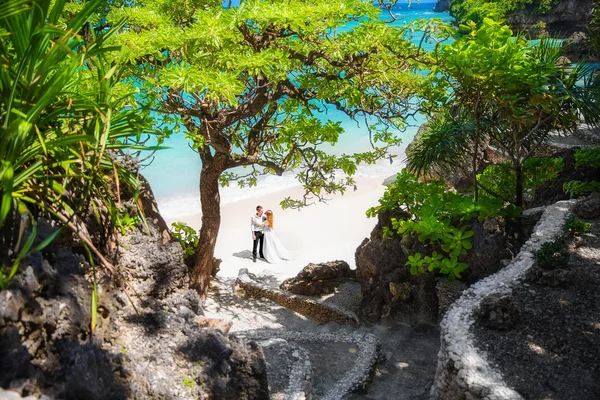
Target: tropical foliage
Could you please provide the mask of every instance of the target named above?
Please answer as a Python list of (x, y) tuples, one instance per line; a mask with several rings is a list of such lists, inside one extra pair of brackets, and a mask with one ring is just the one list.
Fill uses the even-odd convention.
[(463, 23), (467, 21), (473, 21), (477, 23), (482, 23), (485, 18), (490, 18), (500, 22), (503, 22), (507, 16), (515, 12), (526, 11), (531, 15), (543, 15), (552, 9), (560, 0), (453, 0), (451, 6), (451, 13), (459, 23)]
[(397, 236), (401, 237), (410, 236), (417, 237), (419, 241), (427, 244), (432, 251), (428, 256), (417, 253), (410, 255), (407, 264), (413, 274), (436, 270), (440, 273), (448, 275), (449, 279), (461, 278), (461, 273), (469, 266), (462, 261), (472, 246), (473, 233), (470, 229), (472, 221), (476, 219), (481, 221), (493, 216), (508, 218), (519, 216), (521, 211), (513, 206), (506, 207), (503, 201), (496, 199), (482, 198), (475, 202), (472, 197), (449, 191), (443, 181), (435, 181), (428, 183), (419, 181), (417, 177), (404, 170), (397, 177), (394, 183), (388, 186), (377, 207), (367, 210), (367, 216), (372, 217), (388, 211), (402, 212), (403, 218), (391, 218), (391, 225), (383, 228), (383, 238)]
[(42, 248), (50, 242), (56, 234), (39, 244), (35, 242), (37, 217), (44, 215), (70, 228), (79, 235), (85, 246), (93, 250), (101, 260), (105, 260), (81, 227), (82, 216), (94, 210), (98, 219), (105, 215), (101, 211), (119, 207), (118, 198), (112, 198), (113, 186), (126, 185), (136, 192), (137, 178), (116, 161), (116, 154), (124, 149), (137, 147), (128, 139), (137, 137), (149, 121), (136, 108), (132, 96), (128, 96), (120, 83), (123, 77), (115, 47), (107, 47), (105, 43), (118, 29), (118, 25), (98, 36), (86, 29), (87, 21), (101, 4), (100, 0), (89, 1), (66, 22), (60, 22), (67, 1), (11, 0), (0, 3), (0, 49), (2, 67), (0, 73), (0, 239), (1, 256), (0, 285), (5, 288), (16, 272), (21, 261), (30, 251)]
[(486, 18), (479, 29), (472, 23), (455, 31), (453, 43), (440, 46), (431, 56), (432, 67), (428, 82), (434, 89), (428, 90), (429, 109), (434, 122), (430, 123), (407, 154), (409, 169), (417, 173), (427, 173), (432, 166), (454, 167), (463, 160), (456, 154), (472, 159), (469, 173), (473, 176), (475, 200), (478, 198), (479, 186), (477, 177), (483, 152), (492, 149), (508, 158), (515, 175), (514, 198), (509, 199), (521, 208), (524, 203), (524, 164), (549, 137), (551, 132), (564, 133), (574, 130), (582, 115), (591, 125), (597, 125), (600, 117), (600, 104), (597, 100), (600, 86), (594, 65), (581, 63), (573, 66), (562, 54), (562, 49), (558, 43), (551, 40), (543, 40), (538, 44), (532, 44), (520, 37), (514, 37), (509, 28)]
[[(192, 271), (192, 286), (202, 293), (206, 292), (220, 221), (219, 186), (238, 180), (241, 186), (254, 185), (259, 174), (280, 174), (292, 169), (307, 192), (302, 200), (285, 199), (284, 207), (299, 207), (345, 189), (354, 183), (352, 177), (358, 163), (372, 163), (387, 155), (387, 148), (398, 143), (393, 130), (404, 127), (404, 118), (414, 111), (415, 94), (419, 89), (420, 76), (411, 71), (424, 53), (408, 40), (410, 29), (393, 27), (378, 20), (381, 9), (364, 0), (305, 1), (295, 0), (249, 0), (241, 2), (239, 7), (222, 7), (220, 1), (140, 0), (126, 7), (112, 9), (106, 20), (113, 22), (126, 17), (128, 22), (116, 41), (127, 48), (131, 76), (143, 90), (139, 100), (164, 114), (164, 121), (174, 125), (173, 131), (183, 130), (202, 161), (200, 184), (202, 220), (196, 264)], [(324, 110), (336, 110), (364, 123), (370, 130), (373, 150), (354, 154), (333, 155), (324, 149), (335, 144), (343, 132), (340, 122), (319, 119), (315, 114)], [(347, 24), (355, 24), (354, 29), (347, 29)]]
[[(600, 148), (595, 147), (593, 148), (584, 148), (576, 150), (574, 155), (575, 159), (575, 168), (578, 170), (589, 170), (599, 176), (600, 176)], [(564, 192), (573, 197), (593, 192), (597, 192), (600, 191), (600, 180), (571, 180), (564, 183), (563, 188)]]
[[(499, 163), (486, 167), (482, 174), (477, 175), (477, 179), (480, 187), (484, 188), (481, 195), (502, 199), (508, 202), (515, 200), (516, 173), (509, 163)], [(524, 177), (523, 188), (524, 197), (529, 200), (535, 198), (537, 189), (558, 177), (564, 167), (564, 163), (561, 157), (554, 158), (530, 158), (525, 161), (523, 167), (523, 173)]]

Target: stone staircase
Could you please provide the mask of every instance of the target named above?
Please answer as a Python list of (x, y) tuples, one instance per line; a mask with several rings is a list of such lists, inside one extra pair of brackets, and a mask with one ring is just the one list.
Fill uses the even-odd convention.
[(346, 332), (324, 333), (261, 329), (250, 331), (239, 332), (237, 335), (257, 342), (263, 349), (266, 358), (271, 398), (275, 400), (291, 399), (306, 400), (313, 399), (338, 400), (353, 392), (365, 390), (381, 357), (379, 341), (374, 334), (355, 332)]

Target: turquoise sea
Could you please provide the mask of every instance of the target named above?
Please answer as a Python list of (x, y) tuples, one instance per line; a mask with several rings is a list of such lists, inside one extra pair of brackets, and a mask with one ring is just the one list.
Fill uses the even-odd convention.
[[(156, 153), (154, 161), (142, 170), (142, 174), (148, 179), (157, 199), (161, 213), (167, 220), (182, 219), (187, 215), (196, 213), (200, 211), (199, 194), (199, 178), (201, 163), (198, 155), (190, 149), (182, 133), (169, 138), (165, 145), (171, 148)], [(348, 153), (370, 149), (368, 134), (364, 124), (358, 124), (336, 110), (328, 110), (322, 114), (322, 120), (340, 121), (345, 130), (334, 150), (337, 153)], [(293, 172), (289, 172), (281, 176), (265, 176), (260, 178), (257, 187), (239, 189), (235, 183), (230, 187), (221, 189), (222, 202), (226, 203), (281, 190), (298, 185)], [(393, 24), (400, 25), (419, 19), (439, 19), (450, 22), (451, 18), (447, 13), (432, 12), (435, 2), (414, 2), (409, 6), (405, 3), (397, 5), (394, 14), (399, 19)], [(398, 171), (404, 148), (403, 147), (394, 150), (399, 156), (392, 165), (386, 160), (376, 165), (359, 167), (357, 176), (388, 176)], [(409, 143), (423, 121), (418, 118), (411, 121), (405, 132), (400, 133), (405, 145)], [(380, 18), (389, 19), (385, 11)], [(350, 24), (346, 29), (353, 29)], [(415, 42), (421, 38), (415, 37)]]

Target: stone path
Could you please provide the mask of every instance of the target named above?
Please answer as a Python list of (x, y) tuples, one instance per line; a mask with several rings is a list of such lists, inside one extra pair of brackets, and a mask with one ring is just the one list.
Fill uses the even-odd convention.
[[(231, 332), (257, 341), (263, 348), (268, 368), (269, 382), (272, 399), (389, 399), (392, 392), (394, 399), (427, 399), (435, 372), (439, 342), (439, 329), (434, 326), (411, 327), (406, 325), (362, 327), (353, 327), (332, 322), (320, 323), (264, 299), (249, 299), (243, 300), (235, 295), (233, 289), (234, 279), (223, 281), (216, 281), (205, 305), (205, 316), (211, 318), (223, 318), (233, 321)], [(352, 308), (358, 306), (357, 286), (345, 285), (344, 290), (326, 298), (325, 303)], [(276, 287), (279, 282), (267, 276), (260, 276), (260, 282), (267, 286)]]

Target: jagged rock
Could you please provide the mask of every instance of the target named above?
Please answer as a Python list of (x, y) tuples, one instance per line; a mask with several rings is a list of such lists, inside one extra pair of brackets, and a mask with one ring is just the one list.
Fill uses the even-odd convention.
[[(71, 235), (66, 235), (40, 253), (34, 253), (24, 260), (9, 289), (0, 292), (0, 387), (20, 394), (66, 399), (193, 399), (191, 398), (268, 400), (268, 389), (262, 352), (255, 345), (240, 339), (225, 337), (221, 332), (208, 328), (201, 328), (193, 321), (203, 314), (199, 295), (189, 288), (189, 278), (181, 247), (169, 234), (166, 225), (158, 213), (151, 193), (147, 187), (140, 196), (148, 222), (148, 230), (130, 232), (120, 238), (119, 246), (112, 256), (119, 256), (117, 273), (107, 275), (102, 267), (97, 267), (98, 304), (96, 326), (92, 336), (91, 328), (92, 292), (91, 269), (85, 258), (72, 249)], [(54, 228), (42, 223), (41, 235), (47, 237)], [(122, 202), (129, 201), (123, 192)]]
[[(398, 237), (382, 239), (383, 226), (389, 226), (391, 218), (407, 218), (402, 212), (392, 213), (380, 213), (378, 223), (371, 234), (370, 238), (364, 240), (356, 251), (357, 279), (360, 284), (363, 299), (360, 307), (361, 317), (372, 322), (384, 316), (393, 317), (396, 321), (410, 324), (425, 323), (436, 323), (448, 304), (443, 303), (443, 309), (439, 311), (440, 301), (436, 292), (436, 273), (428, 273), (412, 275), (405, 265), (409, 255), (417, 253), (424, 255), (430, 254), (434, 251), (415, 237), (405, 235), (400, 241)], [(463, 274), (464, 283), (469, 284), (498, 271), (502, 266), (499, 260), (512, 258), (512, 254), (507, 250), (508, 242), (505, 226), (498, 221), (488, 221), (486, 227), (482, 222), (474, 221), (470, 228), (474, 233), (472, 241), (473, 246), (463, 261), (470, 266)], [(392, 291), (396, 289), (412, 287), (411, 290), (398, 291), (395, 297)], [(404, 293), (399, 297), (400, 292)]]
[(199, 327), (204, 328), (211, 328), (215, 329), (219, 331), (225, 335), (227, 335), (233, 324), (233, 321), (211, 318), (207, 318), (202, 316), (194, 319), (194, 322), (198, 324)]
[(586, 31), (594, 6), (594, 0), (562, 0), (557, 2), (552, 7), (550, 11), (542, 15), (533, 13), (528, 9), (508, 15), (506, 21), (514, 31), (524, 31), (532, 27), (541, 21), (545, 23), (548, 31), (551, 35), (570, 35), (576, 32)]
[(438, 301), (439, 309), (439, 313), (440, 319), (444, 315), (451, 305), (461, 296), (463, 292), (468, 286), (464, 282), (456, 281), (450, 281), (446, 278), (439, 278), (436, 285), (436, 290)]
[(10, 321), (17, 321), (19, 316), (20, 311), (23, 306), (23, 297), (20, 291), (10, 290), (4, 290), (0, 292), (0, 326), (7, 324)]
[(438, 0), (433, 10), (436, 12), (445, 12), (450, 10), (450, 6), (452, 2), (452, 0)]
[(600, 193), (597, 192), (592, 194), (575, 205), (573, 210), (576, 215), (581, 218), (586, 219), (595, 219), (600, 217)]
[(399, 283), (391, 282), (389, 284), (389, 289), (392, 296), (392, 302), (402, 302), (407, 300), (411, 298), (412, 293), (416, 286), (408, 282)]
[(475, 315), (482, 325), (492, 329), (501, 330), (511, 329), (518, 322), (519, 316), (519, 311), (511, 295), (505, 294), (492, 294), (487, 297), (481, 302), (481, 306), (475, 313)]
[(225, 337), (215, 330), (209, 329), (203, 329), (190, 334), (188, 343), (180, 349), (189, 361), (197, 365), (201, 365), (204, 371), (210, 373), (210, 376), (196, 375), (196, 383), (201, 387), (202, 398), (230, 400), (269, 400), (269, 395), (266, 365), (262, 349), (254, 342), (238, 338), (234, 336)]
[(353, 274), (347, 262), (340, 260), (317, 264), (309, 263), (296, 277), (287, 279), (280, 285), (280, 289), (296, 294), (314, 296), (325, 294), (333, 293), (336, 287), (349, 280)]

